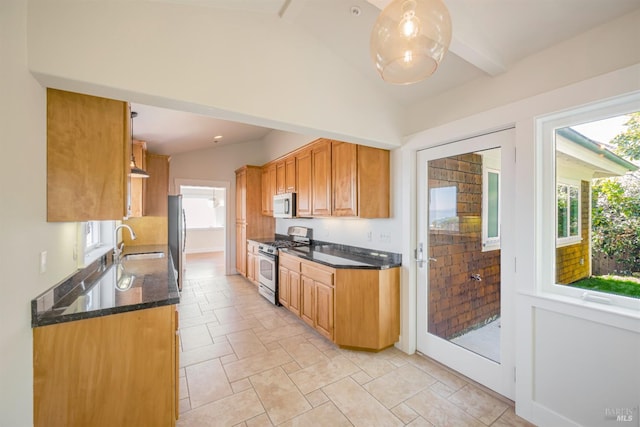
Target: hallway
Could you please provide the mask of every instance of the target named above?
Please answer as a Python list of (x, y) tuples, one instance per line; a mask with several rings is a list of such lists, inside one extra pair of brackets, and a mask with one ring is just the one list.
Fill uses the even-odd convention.
[(273, 306), (258, 294), (254, 285), (238, 275), (224, 276), (224, 257), (198, 254), (187, 256), (187, 270), (180, 306), (180, 418), (177, 425), (181, 427), (224, 426), (429, 426), (524, 426), (531, 425), (514, 415), (512, 403), (477, 385), (420, 354), (408, 355), (392, 347), (378, 353), (360, 352), (341, 349), (319, 335), (298, 318), (283, 308)]

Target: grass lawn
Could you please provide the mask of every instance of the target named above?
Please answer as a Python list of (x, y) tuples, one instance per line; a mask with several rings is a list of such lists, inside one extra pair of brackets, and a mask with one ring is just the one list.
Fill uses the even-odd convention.
[(640, 298), (640, 280), (633, 277), (607, 276), (594, 276), (589, 278), (581, 280), (568, 285), (571, 286), (622, 295), (628, 296), (636, 298)]

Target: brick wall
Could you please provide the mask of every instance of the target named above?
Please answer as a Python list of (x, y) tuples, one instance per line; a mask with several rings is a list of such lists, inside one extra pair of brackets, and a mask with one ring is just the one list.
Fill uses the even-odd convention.
[[(429, 332), (447, 339), (484, 322), (500, 314), (500, 250), (482, 252), (482, 157), (474, 153), (429, 161), (429, 188), (447, 187), (455, 185), (457, 189), (457, 206), (458, 226), (444, 230), (430, 230), (428, 256), (436, 261), (429, 261), (429, 275), (428, 328)], [(480, 274), (481, 281), (472, 280), (471, 275)]]
[(556, 248), (556, 283), (561, 284), (569, 284), (581, 279), (588, 277), (590, 272), (589, 243), (589, 231), (590, 225), (589, 210), (590, 208), (589, 203), (590, 183), (586, 181), (581, 181), (581, 233), (582, 241), (572, 245)]

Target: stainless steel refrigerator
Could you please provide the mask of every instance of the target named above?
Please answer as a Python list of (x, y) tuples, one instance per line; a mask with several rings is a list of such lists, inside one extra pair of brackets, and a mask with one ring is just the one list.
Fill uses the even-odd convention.
[(172, 258), (178, 284), (179, 290), (182, 290), (183, 279), (185, 267), (184, 262), (184, 252), (186, 245), (186, 219), (184, 211), (182, 207), (182, 195), (168, 195), (168, 243)]

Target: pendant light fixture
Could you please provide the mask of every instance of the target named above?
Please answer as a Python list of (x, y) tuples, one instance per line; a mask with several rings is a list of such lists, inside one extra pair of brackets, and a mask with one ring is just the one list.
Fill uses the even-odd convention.
[(135, 157), (133, 151), (133, 119), (137, 116), (137, 112), (131, 111), (131, 122), (130, 126), (131, 134), (131, 152), (130, 171), (129, 175), (133, 178), (149, 178), (149, 174), (142, 169), (137, 167), (135, 160)]
[(370, 41), (370, 51), (372, 59), (378, 72), (386, 82), (394, 84), (408, 84), (420, 81), (428, 77), (435, 72), (448, 49), (451, 41), (451, 21), (449, 13), (442, 0), (394, 0), (383, 9), (376, 21), (373, 28)]

